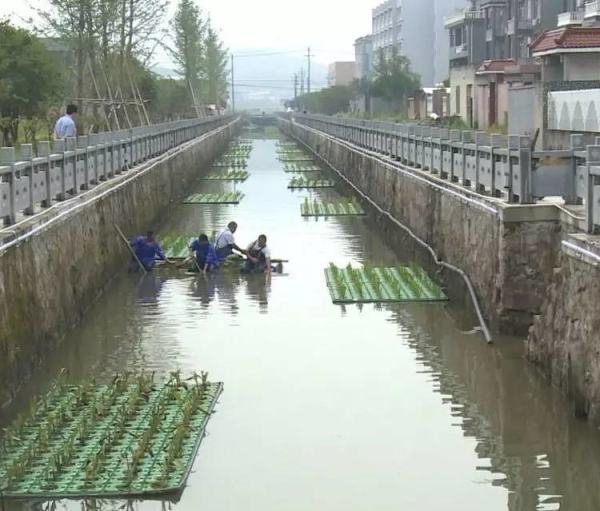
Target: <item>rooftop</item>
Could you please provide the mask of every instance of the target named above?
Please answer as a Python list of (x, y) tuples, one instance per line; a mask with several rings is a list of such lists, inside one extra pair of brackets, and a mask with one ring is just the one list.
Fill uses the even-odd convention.
[(487, 60), (483, 61), (475, 73), (479, 75), (486, 74), (504, 74), (507, 68), (515, 66), (517, 62), (513, 59), (499, 59), (495, 60)]
[(595, 51), (600, 51), (600, 27), (588, 27), (569, 26), (547, 31), (540, 35), (530, 46), (532, 56), (537, 57), (551, 54), (564, 53), (573, 53)]

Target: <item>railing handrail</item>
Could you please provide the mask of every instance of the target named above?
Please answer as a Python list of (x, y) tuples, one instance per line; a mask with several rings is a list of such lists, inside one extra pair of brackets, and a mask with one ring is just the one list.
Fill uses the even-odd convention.
[(42, 208), (49, 208), (53, 203), (75, 196), (79, 193), (111, 179), (148, 159), (155, 157), (226, 124), (233, 119), (233, 114), (199, 119), (187, 119), (123, 130), (57, 140), (52, 144), (48, 141), (38, 142), (37, 154), (31, 144), (22, 144), (20, 159), (16, 158), (15, 149), (11, 147), (0, 148), (0, 218), (6, 226), (14, 224), (20, 215), (32, 215)]
[(395, 124), (308, 114), (294, 114), (296, 122), (372, 151), (382, 153), (402, 162), (406, 166), (429, 172), (463, 187), (466, 191), (509, 203), (532, 204), (543, 197), (562, 196), (566, 203), (585, 207), (588, 233), (600, 232), (600, 137), (596, 140), (597, 145), (585, 146), (581, 135), (571, 135), (571, 149), (556, 151), (532, 151), (530, 137), (518, 135), (506, 135), (402, 123)]

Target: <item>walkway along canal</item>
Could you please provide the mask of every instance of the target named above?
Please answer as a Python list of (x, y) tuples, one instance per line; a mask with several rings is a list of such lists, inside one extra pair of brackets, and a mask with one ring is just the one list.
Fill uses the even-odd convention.
[[(246, 196), (238, 206), (180, 205), (160, 228), (161, 235), (211, 233), (234, 219), (239, 223), (238, 242), (246, 244), (265, 232), (274, 256), (290, 259), (283, 276), (246, 278), (228, 275), (195, 276), (162, 271), (146, 277), (123, 274), (117, 278), (17, 398), (19, 403), (47, 390), (60, 368), (66, 367), (76, 381), (94, 376), (101, 382), (119, 371), (148, 370), (163, 375), (178, 367), (185, 373), (207, 369), (212, 381), (224, 381), (226, 385), (184, 494), (171, 509), (217, 511), (245, 509), (267, 511), (343, 510), (350, 511), (435, 510), (567, 510), (590, 511), (599, 509), (600, 438), (595, 428), (572, 418), (567, 402), (524, 362), (522, 339), (506, 338), (489, 348), (478, 334), (466, 334), (477, 322), (456, 303), (340, 307), (332, 304), (322, 271), (330, 262), (392, 266), (409, 261), (399, 254), (416, 254), (408, 239), (402, 247), (393, 244), (379, 227), (377, 217), (308, 220), (301, 217), (299, 208), (305, 197), (350, 196), (340, 182), (335, 190), (292, 192), (286, 188), (291, 177), (277, 160), (275, 139), (256, 139), (249, 163), (250, 178), (244, 184), (198, 181), (192, 192), (242, 191)], [(123, 503), (101, 501), (93, 509), (114, 510)], [(160, 509), (159, 503), (138, 502), (133, 509)], [(58, 509), (81, 509), (82, 503), (64, 501)], [(7, 422), (19, 411), (16, 404), (1, 418)], [(32, 509), (27, 504), (9, 504), (7, 509)]]

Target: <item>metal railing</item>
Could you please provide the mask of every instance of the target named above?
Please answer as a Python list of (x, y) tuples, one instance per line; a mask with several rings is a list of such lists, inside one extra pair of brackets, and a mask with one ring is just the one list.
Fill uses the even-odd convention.
[(590, 1), (587, 1), (585, 5), (585, 18), (594, 17), (600, 16), (600, 1), (598, 0), (594, 0)]
[(14, 147), (0, 147), (0, 218), (5, 225), (12, 225), (23, 215), (32, 215), (55, 203), (75, 196), (82, 191), (109, 180), (145, 161), (224, 125), (232, 120), (234, 116), (222, 116), (204, 119), (184, 120), (149, 126), (77, 137), (53, 142), (38, 142), (36, 155), (31, 144), (21, 144), (19, 157), (16, 161)]
[(563, 27), (573, 25), (580, 25), (583, 23), (585, 15), (584, 11), (568, 11), (570, 12), (565, 12), (558, 14), (557, 23), (557, 27)]
[(571, 149), (559, 151), (532, 151), (530, 138), (525, 136), (493, 134), (416, 125), (347, 119), (318, 115), (295, 114), (294, 119), (297, 123), (317, 130), (365, 149), (385, 155), (407, 166), (429, 172), (437, 177), (462, 186), (467, 190), (515, 204), (533, 204), (546, 197), (562, 197), (567, 205), (585, 205), (588, 233), (600, 232), (600, 136), (597, 141), (598, 145), (584, 147), (582, 135), (571, 136)]

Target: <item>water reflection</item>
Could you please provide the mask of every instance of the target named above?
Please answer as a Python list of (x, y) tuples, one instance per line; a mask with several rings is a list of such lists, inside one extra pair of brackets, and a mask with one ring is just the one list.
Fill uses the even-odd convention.
[(161, 276), (156, 273), (150, 273), (141, 277), (137, 290), (138, 290), (138, 301), (143, 304), (150, 304), (157, 303), (163, 283)]
[(477, 468), (483, 475), (482, 482), (505, 488), (509, 491), (507, 509), (513, 511), (542, 510), (589, 510), (600, 509), (600, 492), (594, 482), (600, 475), (600, 457), (589, 453), (600, 453), (600, 435), (588, 424), (573, 418), (563, 397), (548, 385), (532, 368), (525, 365), (521, 349), (513, 344), (489, 348), (482, 343), (459, 337), (447, 330), (439, 319), (443, 311), (438, 308), (409, 307), (394, 309), (394, 316), (401, 329), (410, 331), (405, 341), (416, 353), (420, 371), (429, 375), (432, 386), (440, 396), (466, 437), (476, 439), (475, 452), (479, 460)]

